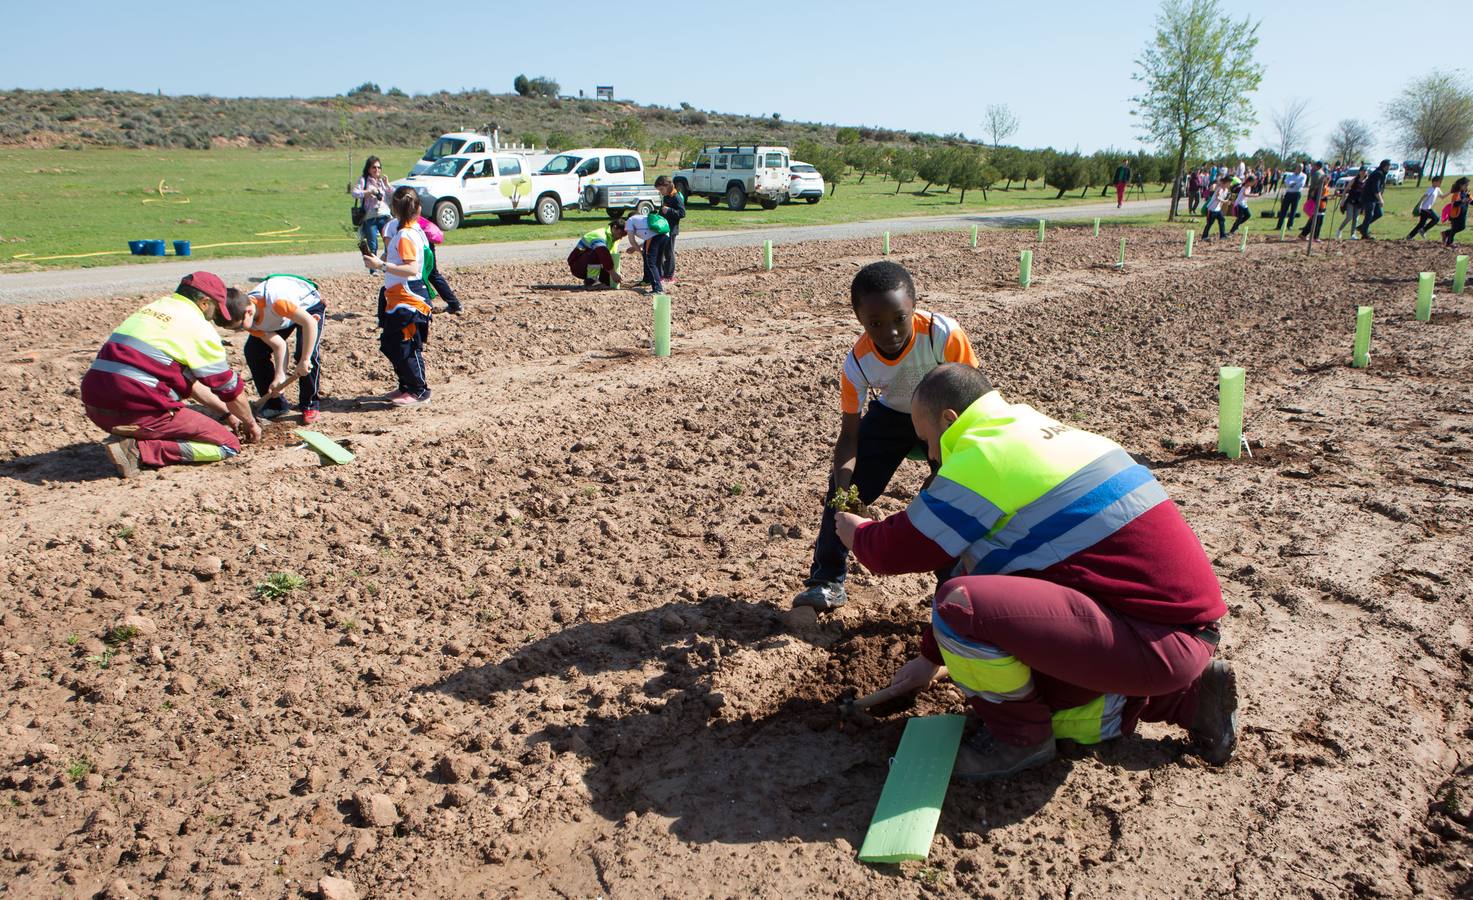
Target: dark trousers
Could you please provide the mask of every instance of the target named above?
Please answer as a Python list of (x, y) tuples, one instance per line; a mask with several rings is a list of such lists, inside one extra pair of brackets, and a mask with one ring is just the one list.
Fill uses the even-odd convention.
[(1306, 223), (1301, 229), (1299, 233), (1301, 237), (1308, 237), (1312, 227), (1316, 241), (1320, 239), (1325, 217), (1324, 205), (1320, 205), (1313, 216), (1308, 216)]
[(1461, 214), (1452, 218), (1449, 223), (1450, 227), (1443, 232), (1443, 242), (1452, 247), (1456, 234), (1466, 229), (1467, 215), (1466, 209)]
[(664, 275), (661, 259), (670, 240), (670, 236), (656, 234), (650, 238), (643, 254), (643, 280), (648, 283), (653, 291), (658, 292), (662, 291)]
[(450, 311), (457, 311), (462, 308), (460, 301), (440, 271), (437, 264), (432, 268), (428, 279), (435, 292), (445, 300), (447, 307)]
[[(317, 340), (310, 352), (311, 372), (298, 380), (298, 411), (317, 410), (320, 405), (320, 352), (326, 304), (319, 302), (306, 310), (317, 321), (318, 331)], [(276, 374), (269, 344), (251, 335), (243, 345), (243, 353), (258, 395), (263, 396), (268, 392)], [(295, 334), (295, 355), (289, 357), (289, 362), (302, 354), (303, 331), (295, 322), (279, 333), (286, 340)], [(263, 411), (285, 411), (290, 407), (284, 397), (279, 396), (264, 404)]]
[(1206, 216), (1206, 220), (1202, 236), (1204, 240), (1209, 239), (1209, 233), (1214, 222), (1216, 222), (1218, 226), (1220, 237), (1225, 238), (1227, 234), (1225, 226), (1225, 217), (1221, 209), (1207, 211)]
[(614, 268), (614, 262), (608, 249), (604, 247), (581, 249), (575, 247), (567, 259), (571, 274), (582, 279), (585, 286), (592, 285), (595, 279), (588, 277), (588, 269), (592, 264), (602, 267), (597, 280), (606, 286), (611, 285), (611, 278)]
[(1195, 214), (1200, 202), (1200, 193), (1193, 191), (1188, 194), (1189, 214)]
[(421, 398), (428, 392), (423, 355), (425, 328), (416, 323), (401, 326), (390, 324), (381, 331), (380, 350), (391, 364), (397, 377), (399, 390)]
[(1408, 234), (1408, 239), (1412, 239), (1430, 232), (1430, 229), (1439, 222), (1439, 215), (1433, 210), (1418, 209), (1419, 220)]
[[(901, 463), (913, 449), (925, 447), (916, 434), (909, 414), (894, 411), (877, 401), (872, 401), (860, 422), (856, 461), (851, 483), (856, 488), (863, 503), (872, 503), (884, 492)], [(815, 544), (809, 582), (842, 582), (846, 577), (849, 551), (838, 538), (836, 530), (836, 512), (827, 504), (837, 488), (831, 473), (825, 496), (820, 530)]]
[(1363, 238), (1369, 237), (1368, 233), (1371, 226), (1375, 221), (1382, 217), (1384, 211), (1382, 202), (1373, 200), (1364, 204), (1364, 210), (1363, 219), (1360, 226), (1360, 233)]
[(1293, 228), (1294, 221), (1298, 214), (1298, 208), (1300, 197), (1300, 192), (1292, 191), (1284, 194), (1281, 200), (1277, 222), (1275, 227), (1281, 229), (1285, 228), (1287, 216), (1287, 227)]
[(116, 436), (136, 439), (141, 463), (153, 468), (182, 464), (216, 462), (237, 455), (241, 448), (238, 437), (225, 425), (210, 417), (186, 408), (154, 413), (118, 413), (88, 406), (87, 415), (98, 426)]
[(1241, 225), (1251, 219), (1251, 211), (1245, 206), (1239, 206), (1234, 208), (1235, 214), (1235, 219), (1234, 224), (1230, 230), (1230, 233), (1235, 233)]
[(657, 256), (659, 263), (662, 280), (668, 280), (674, 278), (675, 272), (675, 253), (674, 246), (677, 233), (673, 232), (664, 236), (665, 240), (661, 242)]

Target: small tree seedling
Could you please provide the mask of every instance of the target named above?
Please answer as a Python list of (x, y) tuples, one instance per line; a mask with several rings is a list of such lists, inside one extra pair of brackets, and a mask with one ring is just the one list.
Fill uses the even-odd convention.
[(103, 639), (106, 644), (113, 647), (120, 646), (130, 641), (139, 634), (138, 628), (132, 625), (120, 625), (108, 630), (105, 634)]
[(830, 508), (840, 512), (847, 512), (859, 515), (863, 509), (863, 504), (856, 486), (851, 485), (846, 488), (836, 489), (828, 504)]
[(257, 584), (255, 588), (258, 597), (275, 600), (283, 599), (305, 584), (305, 579), (295, 573), (287, 572), (276, 572), (268, 576), (265, 581)]
[(85, 756), (71, 762), (67, 767), (66, 774), (69, 779), (74, 782), (80, 781), (93, 771), (93, 763)]

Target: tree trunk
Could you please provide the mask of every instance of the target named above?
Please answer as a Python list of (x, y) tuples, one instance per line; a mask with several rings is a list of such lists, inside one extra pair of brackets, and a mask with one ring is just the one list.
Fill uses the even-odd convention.
[(959, 205), (963, 205), (965, 201), (965, 196), (966, 190), (964, 187), (960, 192)]
[(1450, 154), (1444, 150), (1442, 157), (1439, 173), (1439, 177), (1445, 177)]
[(925, 195), (933, 183), (928, 181), (920, 192), (921, 195)]
[(1081, 192), (1080, 199), (1083, 199), (1086, 195), (1091, 185), (1086, 185)]
[(1011, 185), (1013, 179), (1009, 178), (1007, 184), (1004, 189), (1010, 191)]
[(988, 188), (985, 186), (981, 188), (984, 195), (984, 204), (988, 203)]
[(829, 196), (832, 197), (833, 196), (837, 186), (838, 181), (831, 181), (830, 184)]
[(867, 173), (862, 171), (861, 172), (860, 177), (857, 183), (862, 184)]
[(1060, 188), (1055, 198), (1056, 200), (1063, 197), (1067, 189)]
[(1419, 169), (1417, 185), (1420, 188), (1423, 178), (1426, 173), (1428, 162), (1431, 152), (1431, 147), (1424, 148), (1425, 149), (1421, 167)]
[(1028, 179), (1026, 178), (1022, 181), (1021, 189), (1026, 192), (1027, 190)]
[(1179, 145), (1178, 160), (1175, 169), (1175, 176), (1172, 183), (1172, 194), (1170, 208), (1167, 221), (1176, 221), (1180, 198), (1182, 178), (1184, 174), (1186, 148), (1186, 141), (1183, 137)]

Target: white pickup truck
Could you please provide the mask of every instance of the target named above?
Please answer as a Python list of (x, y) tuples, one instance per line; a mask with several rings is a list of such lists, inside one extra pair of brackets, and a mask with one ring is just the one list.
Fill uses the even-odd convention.
[(423, 155), (411, 168), (409, 175), (420, 175), (442, 158), (453, 155), (466, 155), (490, 152), (509, 152), (528, 157), (533, 168), (539, 168), (551, 158), (551, 154), (519, 146), (508, 146), (499, 142), (499, 136), (463, 131), (443, 134), (433, 142)]
[(706, 197), (714, 207), (724, 200), (730, 210), (743, 210), (750, 198), (755, 198), (764, 209), (771, 209), (788, 200), (790, 154), (787, 147), (775, 146), (707, 144), (697, 155), (691, 168), (676, 171), (672, 177), (676, 190), (689, 198), (697, 196)]
[[(605, 188), (643, 185), (644, 174), (641, 159), (637, 151), (613, 148), (590, 148), (557, 154), (535, 171), (527, 156), (509, 152), (446, 155), (421, 172), (392, 183), (412, 186), (420, 196), (422, 209), (444, 232), (457, 228), (468, 215), (495, 214), (504, 221), (515, 221), (531, 213), (539, 224), (550, 225), (560, 220), (564, 208), (608, 197)], [(615, 196), (622, 198), (628, 194), (620, 190)]]

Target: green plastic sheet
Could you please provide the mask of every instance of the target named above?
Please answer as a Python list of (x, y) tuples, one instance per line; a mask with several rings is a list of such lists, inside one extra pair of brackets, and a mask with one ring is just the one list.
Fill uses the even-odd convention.
[(877, 805), (874, 816), (859, 853), (859, 859), (866, 862), (889, 863), (925, 859), (929, 852), (962, 735), (965, 717), (957, 715), (910, 718), (903, 734)]

